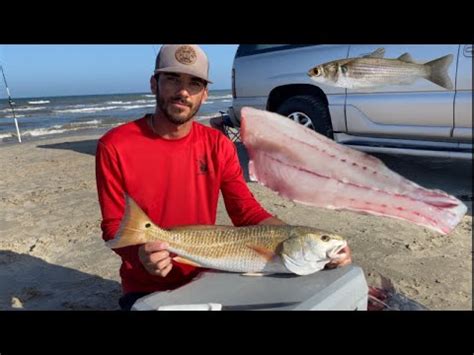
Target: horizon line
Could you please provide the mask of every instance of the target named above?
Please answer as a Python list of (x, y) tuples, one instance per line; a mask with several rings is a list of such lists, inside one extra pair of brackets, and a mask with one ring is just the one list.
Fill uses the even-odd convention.
[[(12, 94), (12, 102), (16, 99), (27, 99), (48, 98), (54, 98), (69, 97), (92, 96), (101, 96), (116, 95), (139, 94), (145, 94), (152, 95), (152, 93), (150, 92), (116, 92), (114, 93), (108, 93), (86, 94), (79, 94), (63, 95), (59, 95), (37, 96), (13, 96)], [(214, 89), (209, 89), (209, 92), (216, 91), (231, 91), (231, 88), (212, 88)], [(8, 97), (2, 97), (0, 100), (4, 100), (8, 101)]]

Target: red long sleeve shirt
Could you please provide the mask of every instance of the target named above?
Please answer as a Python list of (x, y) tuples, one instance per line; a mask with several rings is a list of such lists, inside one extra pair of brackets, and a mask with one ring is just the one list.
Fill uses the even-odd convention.
[[(125, 208), (124, 193), (132, 197), (154, 223), (163, 228), (169, 228), (180, 225), (215, 224), (219, 191), (222, 191), (226, 209), (234, 225), (239, 226), (256, 224), (271, 216), (255, 199), (245, 183), (234, 144), (219, 131), (193, 121), (191, 132), (181, 139), (171, 140), (162, 138), (153, 134), (144, 117), (113, 129), (108, 132), (99, 140), (96, 155), (96, 174), (98, 195), (102, 216), (101, 226), (104, 240), (112, 240), (119, 227)], [(138, 245), (114, 250), (122, 259), (121, 274), (123, 293), (136, 292), (151, 292), (173, 289), (188, 282), (198, 274), (199, 268), (175, 262), (171, 271), (166, 277), (152, 276), (145, 270), (138, 257)]]

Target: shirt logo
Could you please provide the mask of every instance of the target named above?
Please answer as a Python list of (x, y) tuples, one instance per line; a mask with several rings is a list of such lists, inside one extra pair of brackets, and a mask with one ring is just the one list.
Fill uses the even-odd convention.
[(201, 158), (198, 160), (199, 168), (199, 174), (208, 174), (209, 171), (207, 163), (205, 159), (206, 158)]

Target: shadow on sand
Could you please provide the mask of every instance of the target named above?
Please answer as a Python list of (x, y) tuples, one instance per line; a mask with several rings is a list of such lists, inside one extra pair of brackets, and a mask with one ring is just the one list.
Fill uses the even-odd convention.
[(121, 295), (121, 285), (116, 281), (104, 279), (98, 276), (89, 274), (73, 269), (49, 263), (39, 258), (25, 254), (21, 254), (6, 250), (0, 250), (0, 310), (119, 310), (118, 300)]
[(74, 141), (52, 144), (38, 145), (39, 148), (50, 149), (70, 150), (81, 153), (95, 156), (96, 152), (97, 144), (97, 138), (92, 140)]

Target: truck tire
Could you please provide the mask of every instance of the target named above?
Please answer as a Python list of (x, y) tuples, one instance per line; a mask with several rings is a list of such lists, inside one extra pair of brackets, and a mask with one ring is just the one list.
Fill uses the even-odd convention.
[[(286, 116), (302, 124), (331, 139), (333, 139), (333, 131), (328, 106), (321, 97), (306, 95), (299, 95), (288, 98), (280, 105), (276, 111), (276, 113)], [(310, 122), (307, 121), (309, 117)]]

